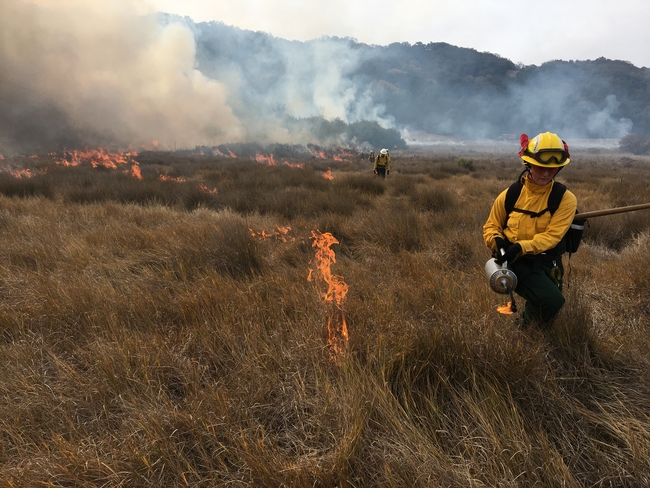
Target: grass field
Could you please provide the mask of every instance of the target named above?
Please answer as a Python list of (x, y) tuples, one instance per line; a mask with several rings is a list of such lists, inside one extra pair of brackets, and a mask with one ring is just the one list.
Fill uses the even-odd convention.
[[(650, 210), (590, 219), (580, 250), (565, 261), (567, 302), (552, 330), (523, 332), (514, 327), (514, 317), (496, 312), (508, 299), (491, 291), (482, 267), (491, 255), (482, 242), (482, 228), (493, 200), (522, 170), (517, 156), (394, 153), (390, 176), (384, 181), (372, 177), (371, 165), (359, 159), (258, 160), (151, 152), (128, 158), (112, 167), (66, 156), (4, 157), (0, 169), (0, 487), (133, 487), (185, 486), (292, 487), (376, 486), (387, 487), (635, 487), (650, 483)], [(580, 212), (650, 202), (650, 158), (585, 152), (572, 155), (572, 163), (557, 176), (577, 195)], [(317, 236), (330, 235), (338, 242), (317, 251)], [(336, 296), (331, 284), (347, 289)]]

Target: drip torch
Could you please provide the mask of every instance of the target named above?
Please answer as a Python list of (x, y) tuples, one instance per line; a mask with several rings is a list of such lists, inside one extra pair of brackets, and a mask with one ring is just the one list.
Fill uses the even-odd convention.
[[(509, 294), (511, 303), (510, 310), (515, 313), (517, 310), (514, 297), (514, 290), (517, 285), (517, 277), (514, 272), (507, 267), (508, 262), (503, 262), (500, 266), (493, 257), (485, 265), (485, 271), (491, 288), (494, 291), (501, 294)], [(505, 253), (504, 249), (500, 249), (501, 254), (504, 255)]]

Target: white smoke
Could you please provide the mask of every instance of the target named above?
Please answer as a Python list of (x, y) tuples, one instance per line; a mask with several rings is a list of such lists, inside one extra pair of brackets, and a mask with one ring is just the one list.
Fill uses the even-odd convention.
[[(158, 140), (160, 148), (189, 148), (239, 142), (282, 143), (318, 143), (312, 128), (295, 120), (314, 118), (349, 123), (372, 120), (384, 128), (397, 129), (399, 123), (432, 133), (480, 139), (494, 133), (495, 126), (510, 132), (554, 131), (565, 137), (621, 137), (632, 130), (632, 121), (616, 116), (619, 102), (612, 94), (599, 103), (582, 103), (584, 88), (590, 81), (568, 65), (519, 73), (525, 78), (493, 90), (471, 90), (467, 75), (458, 86), (438, 86), (434, 74), (421, 81), (427, 96), (395, 80), (419, 71), (418, 60), (406, 72), (391, 69), (385, 49), (359, 44), (350, 39), (324, 38), (306, 42), (288, 41), (211, 22), (198, 25), (189, 19), (147, 12), (145, 0), (17, 0), (0, 0), (0, 154), (10, 148), (22, 151), (104, 145), (140, 148)], [(328, 139), (327, 123), (319, 138)], [(481, 77), (475, 77), (475, 87), (481, 87)]]
[[(620, 104), (614, 94), (607, 95), (600, 104), (585, 101), (581, 93), (593, 81), (586, 78), (586, 73), (576, 70), (570, 71), (570, 65), (559, 65), (547, 71), (541, 71), (522, 84), (512, 86), (509, 101), (512, 113), (512, 119), (518, 123), (524, 133), (532, 127), (538, 130), (555, 132), (567, 138), (572, 137), (586, 138), (593, 137), (602, 138), (604, 133), (609, 138), (620, 138), (631, 132), (633, 124), (631, 120), (626, 118), (618, 118), (614, 115)], [(575, 102), (581, 100), (580, 104)]]
[(31, 143), (44, 144), (65, 140), (72, 144), (101, 144), (141, 146), (157, 141), (163, 146), (193, 147), (198, 144), (216, 144), (240, 140), (243, 132), (240, 124), (226, 103), (227, 87), (206, 77), (195, 66), (195, 46), (193, 34), (186, 26), (176, 23), (160, 26), (154, 16), (140, 16), (135, 2), (124, 0), (106, 0), (87, 2), (48, 1), (38, 5), (16, 0), (3, 0), (0, 5), (0, 142), (21, 147)]
[(620, 139), (631, 132), (633, 124), (631, 120), (627, 118), (614, 118), (612, 114), (617, 110), (620, 104), (615, 95), (611, 94), (605, 98), (605, 106), (600, 110), (596, 110), (587, 121), (587, 127), (591, 132), (598, 133), (606, 133), (611, 135), (610, 138)]

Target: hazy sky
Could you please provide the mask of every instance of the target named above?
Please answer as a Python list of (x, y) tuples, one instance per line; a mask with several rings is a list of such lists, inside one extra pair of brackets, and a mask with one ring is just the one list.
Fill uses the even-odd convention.
[(450, 44), (498, 54), (515, 62), (538, 65), (549, 60), (586, 60), (601, 57), (626, 60), (639, 67), (650, 67), (650, 0), (543, 0), (299, 0), (149, 0), (156, 10), (190, 16), (196, 22), (216, 20), (245, 29), (266, 32), (280, 38), (303, 41), (324, 36), (352, 37), (363, 43), (385, 45), (394, 42), (446, 42)]

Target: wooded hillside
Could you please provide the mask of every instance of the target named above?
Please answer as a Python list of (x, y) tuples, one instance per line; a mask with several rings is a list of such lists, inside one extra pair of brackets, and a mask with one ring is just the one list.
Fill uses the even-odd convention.
[(364, 120), (377, 121), (384, 127), (425, 131), (429, 133), (468, 138), (494, 138), (503, 134), (549, 130), (560, 132), (566, 137), (620, 138), (631, 132), (650, 132), (650, 69), (637, 67), (628, 62), (601, 58), (593, 60), (553, 60), (538, 66), (518, 65), (498, 55), (440, 43), (396, 43), (385, 46), (366, 45), (349, 38), (322, 38), (307, 42), (287, 41), (264, 33), (247, 31), (215, 22), (192, 24), (197, 42), (198, 67), (205, 73), (230, 85), (236, 114), (245, 118), (250, 116), (307, 118), (320, 116), (330, 120), (337, 118), (349, 123)]

